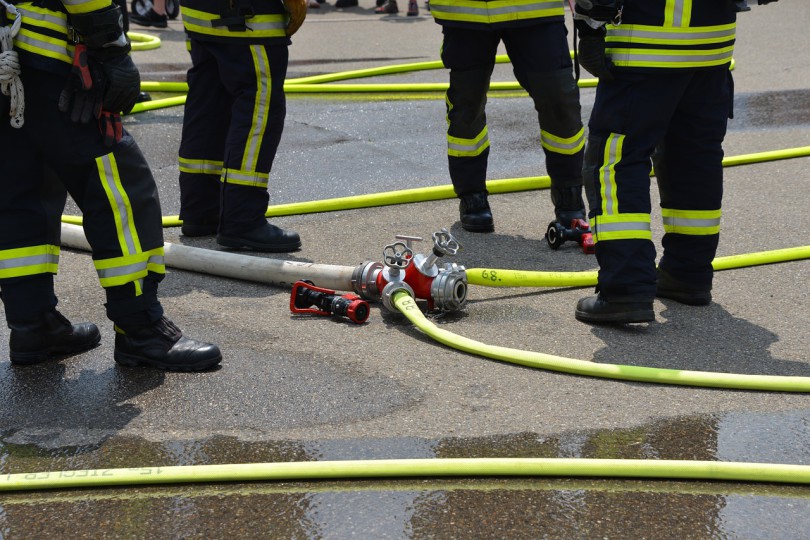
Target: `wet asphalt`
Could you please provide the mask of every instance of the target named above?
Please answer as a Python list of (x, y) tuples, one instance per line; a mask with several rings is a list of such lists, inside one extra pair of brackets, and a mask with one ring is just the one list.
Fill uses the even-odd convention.
[[(112, 360), (113, 330), (104, 317), (103, 298), (88, 253), (65, 249), (57, 282), (61, 311), (74, 321), (93, 320), (102, 326), (102, 345), (85, 354), (30, 368), (12, 367), (7, 359), (7, 329), (0, 330), (0, 473), (235, 463), (403, 458), (492, 457), (550, 457), (707, 460), (810, 464), (810, 400), (806, 395), (657, 385), (606, 380), (526, 368), (460, 352), (431, 341), (401, 316), (373, 303), (368, 323), (358, 326), (339, 318), (293, 315), (289, 309), (289, 289), (171, 269), (160, 290), (167, 313), (189, 336), (217, 342), (226, 356), (220, 369), (196, 375), (120, 368)], [(567, 538), (805, 538), (810, 519), (810, 489), (796, 485), (575, 478), (424, 478), (353, 482), (261, 482), (0, 493), (0, 538)], [(810, 376), (808, 344), (810, 264), (799, 261), (718, 272), (711, 306), (698, 308), (657, 300), (655, 323), (622, 327), (591, 327), (573, 319), (573, 306), (590, 288), (543, 289), (470, 287), (465, 311), (431, 318), (441, 328), (485, 343), (597, 362), (730, 373)], [(271, 205), (447, 184), (443, 95), (416, 93), (288, 95), (287, 122), (271, 177)], [(574, 271), (595, 269), (595, 260), (570, 243), (553, 252), (542, 237), (553, 212), (547, 189), (491, 196), (496, 233), (470, 234), (459, 227), (456, 201), (448, 200), (274, 218), (273, 222), (301, 233), (303, 250), (287, 255), (255, 255), (286, 260), (350, 266), (382, 258), (382, 248), (400, 234), (424, 237), (414, 251), (428, 253), (430, 235), (446, 226), (464, 247), (452, 261), (470, 268)], [(736, 106), (724, 147), (728, 157), (810, 145), (810, 58), (807, 54), (810, 6), (785, 0), (741, 15), (735, 56)], [(437, 59), (442, 34), (422, 5), (419, 17), (374, 15), (371, 0), (361, 0), (360, 7), (337, 10), (329, 2), (311, 12), (290, 49), (289, 78)], [(727, 168), (719, 257), (804, 245), (810, 232), (806, 193), (809, 157)], [(520, 92), (491, 93), (487, 109), (491, 141), (489, 179), (545, 175), (532, 101)], [(130, 116), (125, 120), (154, 170), (165, 216), (179, 213), (176, 157), (183, 110), (176, 106)], [(145, 81), (181, 81), (189, 64), (179, 20), (165, 30), (132, 29), (161, 37), (161, 48), (133, 53)], [(351, 82), (447, 82), (445, 70), (430, 70)], [(213, 238), (187, 239), (169, 227), (165, 240), (217, 251)], [(590, 113), (595, 90), (586, 88), (581, 94), (583, 119)], [(508, 64), (497, 66), (493, 81), (513, 81)], [(654, 226), (654, 239), (660, 247), (661, 226)]]

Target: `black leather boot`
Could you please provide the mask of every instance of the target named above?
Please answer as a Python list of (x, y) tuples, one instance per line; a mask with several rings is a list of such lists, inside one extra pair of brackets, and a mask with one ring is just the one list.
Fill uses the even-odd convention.
[(168, 318), (164, 317), (152, 325), (122, 329), (116, 325), (114, 359), (118, 364), (129, 367), (145, 366), (170, 371), (201, 371), (217, 365), (222, 359), (220, 349), (215, 345), (194, 340), (183, 336), (181, 330)]
[(711, 288), (693, 286), (685, 282), (676, 279), (663, 270), (657, 269), (657, 284), (656, 297), (671, 299), (683, 304), (694, 306), (703, 306), (708, 305), (712, 302)]
[(494, 223), (486, 192), (477, 192), (458, 196), (460, 199), (459, 207), (460, 219), (462, 227), (466, 230), (472, 232), (494, 232)]
[(299, 235), (292, 231), (288, 231), (266, 222), (255, 229), (236, 235), (224, 234), (220, 233), (217, 237), (217, 243), (222, 246), (236, 249), (243, 248), (247, 248), (265, 252), (289, 252), (298, 250), (301, 246), (301, 241)]
[(98, 327), (91, 323), (82, 323), (74, 325), (54, 308), (37, 320), (26, 324), (10, 324), (10, 337), (9, 346), (11, 363), (18, 365), (30, 365), (44, 362), (55, 356), (77, 354), (91, 349), (97, 346), (101, 339)]
[(609, 302), (600, 295), (596, 295), (580, 299), (577, 304), (575, 312), (575, 318), (583, 322), (592, 323), (609, 323), (620, 324), (650, 322), (655, 319), (652, 301), (625, 302)]

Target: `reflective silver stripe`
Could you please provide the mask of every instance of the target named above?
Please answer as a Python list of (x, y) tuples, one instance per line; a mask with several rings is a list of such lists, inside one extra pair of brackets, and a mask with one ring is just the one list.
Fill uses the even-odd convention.
[(540, 11), (559, 8), (561, 4), (556, 0), (530, 4), (514, 5), (503, 5), (496, 7), (490, 7), (491, 4), (495, 4), (497, 2), (478, 2), (482, 7), (474, 7), (470, 5), (463, 6), (457, 4), (432, 1), (431, 10), (434, 3), (443, 11), (450, 13), (495, 17), (501, 15), (534, 11)]
[(707, 30), (696, 26), (688, 32), (668, 30), (664, 28), (635, 25), (621, 25), (619, 26), (610, 26), (606, 38), (607, 42), (621, 41), (633, 43), (646, 43), (665, 42), (669, 44), (677, 44), (681, 42), (692, 42), (683, 44), (690, 45), (724, 42), (734, 39), (736, 35), (736, 29), (733, 27), (714, 30)]
[(150, 265), (154, 265), (158, 266), (165, 267), (165, 256), (163, 255), (153, 255), (149, 257), (147, 265), (150, 266)]
[(720, 227), (720, 218), (712, 219), (691, 218), (679, 217), (663, 217), (664, 226), (679, 227), (707, 228)]
[(242, 163), (242, 170), (255, 170), (257, 163), (259, 150), (264, 136), (271, 97), (270, 93), (271, 77), (269, 61), (266, 51), (262, 45), (252, 45), (251, 50), (257, 82), (257, 93), (255, 98), (253, 116), (251, 123), (251, 130), (246, 145)]
[(15, 47), (26, 51), (67, 62), (72, 64), (72, 54), (69, 50), (67, 41), (54, 38), (48, 38), (48, 40), (43, 36), (22, 28), (14, 40)]
[[(101, 8), (105, 7), (105, 4), (109, 5), (109, 3), (104, 0), (61, 0), (67, 9), (68, 6), (72, 7), (81, 6), (91, 7), (92, 9), (81, 11), (94, 11)], [(76, 10), (68, 9), (69, 13), (76, 13)]]
[(600, 222), (597, 217), (595, 221), (594, 228), (597, 233), (605, 233), (627, 231), (651, 231), (651, 226), (649, 222), (639, 222), (635, 221), (621, 222), (614, 222), (606, 223)]
[(459, 153), (468, 154), (477, 154), (480, 149), (489, 144), (488, 134), (476, 143), (465, 145), (456, 143), (452, 143), (448, 142), (448, 149), (453, 150)]
[(220, 181), (226, 183), (244, 185), (259, 187), (267, 187), (269, 179), (269, 173), (239, 171), (230, 169), (224, 169)]
[(103, 165), (104, 174), (101, 180), (107, 187), (108, 192), (113, 198), (115, 205), (114, 212), (119, 216), (121, 228), (119, 232), (119, 242), (123, 239), (126, 245), (121, 247), (126, 247), (125, 255), (129, 255), (138, 252), (135, 241), (130, 230), (130, 219), (131, 221), (130, 209), (125, 201), (125, 195), (119, 190), (119, 185), (115, 180), (114, 169), (110, 157), (111, 153), (96, 159)]
[(515, 3), (495, 0), (491, 1), (468, 1), (455, 2), (451, 0), (432, 0), (431, 5), (431, 13), (438, 19), (448, 18), (448, 19), (487, 23), (498, 22), (520, 19), (518, 15), (525, 14), (529, 16), (522, 18), (537, 18), (558, 15), (564, 15), (563, 4), (560, 0), (542, 0), (531, 3)]
[(614, 207), (616, 194), (614, 192), (615, 185), (615, 180), (613, 176), (613, 168), (619, 159), (619, 145), (621, 138), (618, 134), (610, 134), (606, 148), (607, 154), (607, 159), (601, 169), (600, 173), (602, 188), (602, 199), (603, 214), (615, 214), (615, 209)]
[(190, 159), (179, 157), (178, 162), (181, 171), (194, 174), (213, 174), (218, 176), (221, 175), (222, 171), (223, 162)]
[[(685, 8), (684, 4), (684, 0), (674, 0), (672, 25), (676, 27), (680, 27), (683, 26), (684, 14)], [(699, 2), (704, 0), (696, 0)]]
[[(256, 37), (280, 36), (285, 35), (286, 23), (286, 17), (282, 15), (269, 14), (254, 16), (253, 18), (246, 21), (247, 32), (233, 32), (224, 27), (214, 27), (212, 23), (212, 19), (218, 19), (219, 15), (213, 15), (200, 11), (183, 8), (181, 12), (184, 25), (187, 30), (213, 35), (232, 35), (237, 36), (242, 35), (249, 38)], [(271, 18), (277, 20), (265, 20), (261, 23), (257, 19), (266, 19)]]
[(147, 268), (147, 261), (140, 261), (142, 262), (131, 263), (124, 265), (101, 269), (97, 269), (97, 274), (100, 279), (108, 279), (118, 277), (122, 277), (131, 275), (135, 275), (142, 272), (146, 272)]
[(17, 9), (22, 14), (23, 18), (22, 22), (29, 25), (47, 28), (58, 31), (63, 31), (67, 36), (67, 20), (66, 16), (58, 12), (46, 11), (48, 12), (38, 10), (32, 7), (17, 5)]
[(53, 254), (41, 254), (21, 257), (17, 257), (10, 259), (0, 259), (0, 270), (7, 270), (11, 269), (46, 265), (51, 264), (58, 264), (59, 260), (59, 255)]
[(584, 127), (578, 134), (571, 138), (567, 139), (562, 138), (541, 130), (541, 144), (546, 148), (551, 151), (568, 155), (578, 152), (584, 145), (585, 140)]
[(734, 49), (730, 47), (717, 52), (705, 51), (696, 51), (691, 54), (684, 54), (684, 51), (670, 51), (643, 49), (618, 49), (608, 48), (607, 52), (614, 64), (619, 66), (674, 67), (691, 67), (717, 65), (723, 64), (731, 61)]

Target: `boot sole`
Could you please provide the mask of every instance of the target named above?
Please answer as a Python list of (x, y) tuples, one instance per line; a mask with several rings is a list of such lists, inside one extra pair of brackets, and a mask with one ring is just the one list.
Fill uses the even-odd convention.
[(217, 243), (222, 246), (233, 249), (240, 249), (247, 248), (265, 252), (289, 252), (298, 250), (302, 245), (300, 241), (283, 244), (277, 244), (271, 245), (234, 238), (221, 235), (217, 237)]
[(152, 360), (139, 356), (125, 353), (118, 351), (114, 351), (114, 358), (115, 362), (122, 366), (134, 368), (137, 367), (148, 367), (168, 371), (193, 372), (203, 371), (211, 368), (217, 365), (221, 362), (222, 358), (221, 354), (206, 361), (193, 364), (169, 364)]
[(580, 321), (590, 323), (602, 323), (623, 324), (651, 322), (655, 320), (655, 315), (653, 310), (643, 310), (615, 313), (595, 314), (578, 310), (575, 310), (575, 318)]
[(99, 345), (101, 339), (100, 334), (93, 342), (85, 346), (78, 347), (51, 347), (38, 351), (25, 353), (10, 351), (9, 356), (11, 363), (17, 365), (33, 365), (43, 363), (58, 357), (64, 357), (82, 353), (94, 349)]

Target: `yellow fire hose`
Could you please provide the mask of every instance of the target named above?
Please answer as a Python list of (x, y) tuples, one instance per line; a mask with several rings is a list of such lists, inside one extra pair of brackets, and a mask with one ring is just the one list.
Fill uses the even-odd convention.
[[(444, 185), (409, 189), (319, 200), (291, 203), (269, 206), (265, 217), (276, 217), (346, 210), (449, 199), (456, 197), (452, 185)], [(746, 154), (724, 158), (723, 167), (729, 167), (810, 156), (810, 146)], [(550, 177), (546, 175), (492, 180), (487, 181), (487, 188), (490, 193), (497, 194), (544, 189), (550, 188)], [(174, 227), (182, 225), (179, 216), (163, 216), (163, 227)], [(65, 215), (61, 217), (63, 222), (80, 225), (82, 221), (82, 217)]]
[(747, 390), (793, 392), (810, 392), (810, 377), (755, 375), (664, 369), (639, 366), (598, 363), (540, 353), (490, 345), (458, 335), (438, 327), (427, 319), (411, 296), (403, 290), (394, 293), (392, 299), (394, 304), (414, 326), (436, 341), (455, 349), (471, 354), (529, 367), (573, 374), (620, 380), (665, 384)]
[(186, 483), (334, 480), (350, 480), (418, 477), (564, 477), (636, 478), (810, 484), (810, 466), (783, 464), (676, 460), (554, 458), (441, 458), (437, 459), (394, 459), (234, 464), (53, 471), (0, 475), (0, 491), (17, 491), (43, 489), (94, 488), (129, 485), (135, 486)]
[[(21, 473), (0, 476), (0, 491), (216, 482), (335, 480), (422, 477), (479, 477), (484, 476), (641, 478), (810, 484), (810, 466), (782, 464), (672, 460), (578, 459), (556, 458), (470, 458), (466, 459), (412, 459), (298, 462), (127, 468)], [(426, 319), (412, 298), (404, 290), (393, 294), (394, 304), (419, 330), (441, 343), (469, 353), (527, 366), (583, 375), (647, 382), (756, 390), (810, 392), (810, 378), (701, 372), (596, 363), (484, 344), (438, 328)], [(416, 202), (454, 197), (451, 185), (270, 207), (267, 216), (287, 215)], [(474, 269), (467, 272), (470, 284), (505, 286), (581, 286), (595, 284), (596, 272), (551, 273)], [(810, 257), (810, 246), (716, 259), (713, 266), (717, 270)], [(487, 182), (489, 190), (496, 193), (548, 187), (548, 176)], [(723, 166), (809, 155), (810, 147), (727, 158)], [(328, 80), (342, 80), (339, 76), (330, 75), (287, 82), (307, 92), (308, 85)], [(179, 225), (177, 218), (163, 218), (166, 226)], [(145, 89), (166, 89), (146, 83)], [(185, 98), (173, 98), (178, 105)]]
[[(494, 287), (572, 287), (595, 286), (597, 282), (597, 271), (565, 272), (551, 272), (497, 269), (471, 268), (466, 270), (468, 283), (474, 285)], [(792, 261), (810, 259), (810, 245), (804, 246), (729, 256), (719, 257), (713, 260), (712, 265), (715, 271)]]

